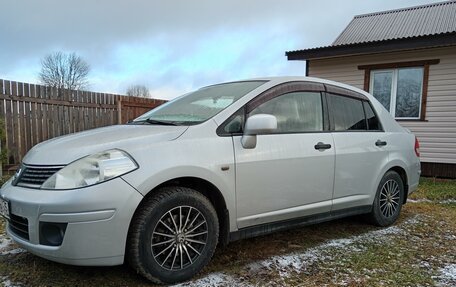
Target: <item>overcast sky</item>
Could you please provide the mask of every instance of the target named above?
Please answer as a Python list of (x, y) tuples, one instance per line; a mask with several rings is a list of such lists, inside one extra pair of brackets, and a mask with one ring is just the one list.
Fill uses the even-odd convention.
[(130, 84), (143, 84), (149, 87), (154, 97), (168, 99), (208, 84), (254, 77), (288, 75), (304, 75), (304, 63), (299, 61), (286, 61), (285, 51), (329, 45), (350, 21), (354, 15), (418, 5), (440, 1), (424, 0), (327, 0), (309, 1), (285, 0), (281, 1), (263, 0), (252, 1), (242, 0), (217, 1), (213, 0), (166, 0), (162, 1), (142, 0), (80, 0), (76, 1), (58, 0), (0, 0), (0, 78), (34, 83), (38, 83), (37, 75), (40, 69), (40, 59), (46, 54), (56, 51), (75, 52), (86, 60), (91, 66), (90, 81), (90, 90), (102, 92), (123, 93)]

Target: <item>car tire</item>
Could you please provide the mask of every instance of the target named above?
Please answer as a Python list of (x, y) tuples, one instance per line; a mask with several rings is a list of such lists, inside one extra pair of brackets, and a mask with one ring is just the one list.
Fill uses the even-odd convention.
[(192, 189), (183, 187), (163, 187), (151, 196), (145, 199), (136, 212), (132, 221), (129, 231), (126, 254), (130, 265), (140, 274), (155, 283), (176, 283), (190, 279), (208, 263), (213, 255), (218, 241), (219, 225), (216, 211), (208, 199), (203, 195)]
[(383, 227), (391, 225), (396, 222), (400, 214), (400, 213), (404, 199), (404, 184), (399, 174), (394, 171), (388, 171), (383, 177), (379, 184), (374, 201), (371, 212), (369, 215), (369, 220), (372, 224)]

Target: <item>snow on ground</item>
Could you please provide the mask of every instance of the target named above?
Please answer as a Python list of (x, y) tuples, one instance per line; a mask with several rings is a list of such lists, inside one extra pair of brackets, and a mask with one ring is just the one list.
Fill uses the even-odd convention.
[(11, 282), (7, 277), (0, 277), (0, 284), (2, 284), (2, 286), (7, 287), (18, 287), (22, 286), (22, 285)]
[(444, 267), (439, 269), (439, 273), (441, 273), (437, 276), (434, 276), (433, 279), (435, 279), (437, 283), (437, 286), (456, 286), (456, 264), (449, 264)]
[(15, 248), (15, 245), (14, 245), (12, 240), (6, 236), (2, 234), (0, 234), (0, 256), (3, 256), (12, 254), (16, 254), (20, 253), (25, 252), (25, 250), (20, 248)]
[(0, 251), (7, 248), (7, 247), (11, 245), (12, 241), (12, 240), (2, 235), (0, 235)]
[(12, 249), (0, 252), (0, 256), (11, 255), (22, 253), (27, 251), (21, 248), (14, 248), (16, 249)]
[(456, 199), (449, 199), (437, 201), (433, 201), (428, 199), (415, 199), (417, 200), (411, 199), (407, 199), (407, 203), (436, 203), (436, 202), (440, 204), (452, 204), (456, 203)]
[(188, 282), (175, 285), (172, 286), (177, 287), (209, 287), (215, 286), (213, 287), (220, 286), (234, 286), (247, 287), (251, 285), (245, 283), (231, 276), (221, 272), (215, 272), (217, 273), (212, 273), (202, 278)]
[[(364, 234), (348, 238), (336, 239), (331, 240), (306, 250), (304, 253), (294, 253), (286, 255), (279, 255), (259, 262), (255, 262), (249, 265), (248, 268), (253, 271), (259, 271), (262, 267), (272, 271), (276, 270), (282, 278), (289, 277), (295, 273), (301, 273), (309, 271), (309, 268), (316, 263), (325, 260), (330, 260), (336, 253), (345, 252), (359, 252), (363, 251), (363, 244), (373, 242), (379, 243), (382, 240), (386, 240), (387, 236), (392, 235), (399, 235), (406, 231), (396, 225), (388, 228), (371, 231)], [(416, 218), (411, 218), (400, 225), (415, 224), (417, 220)]]
[(456, 199), (448, 199), (446, 200), (441, 201), (438, 203), (445, 204), (452, 204), (456, 203)]
[(407, 203), (429, 203), (434, 202), (428, 199), (407, 199)]
[[(26, 251), (25, 250), (20, 248), (16, 248), (16, 247), (11, 239), (6, 236), (7, 235), (0, 234), (0, 256), (2, 256), (21, 253)], [(20, 284), (14, 283), (5, 276), (1, 277), (0, 278), (0, 285), (6, 287), (14, 287), (23, 286)]]
[[(329, 260), (337, 254), (349, 252), (360, 252), (364, 250), (363, 244), (375, 242), (380, 243), (387, 240), (390, 236), (406, 234), (404, 227), (416, 224), (421, 221), (418, 215), (407, 220), (396, 226), (375, 230), (359, 235), (347, 238), (333, 239), (309, 249), (301, 253), (293, 253), (285, 255), (274, 256), (265, 260), (254, 262), (245, 266), (246, 271), (253, 276), (260, 276), (263, 271), (277, 271), (282, 278), (287, 278), (293, 275), (293, 273), (307, 273), (312, 265), (325, 260)], [(175, 285), (175, 287), (194, 286), (206, 287), (223, 285), (224, 286), (252, 286), (231, 275), (221, 272), (211, 273), (199, 279), (181, 284)]]

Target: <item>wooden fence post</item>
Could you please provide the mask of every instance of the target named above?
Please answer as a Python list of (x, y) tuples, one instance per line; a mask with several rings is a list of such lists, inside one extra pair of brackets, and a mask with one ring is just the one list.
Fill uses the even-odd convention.
[(122, 124), (122, 105), (120, 97), (117, 102), (117, 106), (118, 118), (118, 124)]

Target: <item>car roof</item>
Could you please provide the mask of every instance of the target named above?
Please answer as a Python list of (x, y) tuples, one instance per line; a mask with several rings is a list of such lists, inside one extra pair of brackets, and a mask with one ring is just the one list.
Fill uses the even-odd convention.
[(279, 76), (277, 77), (266, 77), (256, 78), (241, 80), (242, 81), (269, 81), (274, 83), (272, 84), (277, 84), (296, 81), (308, 81), (325, 84), (328, 84), (336, 86), (343, 88), (362, 94), (366, 96), (371, 100), (372, 99), (372, 95), (371, 95), (367, 92), (363, 90), (349, 85), (334, 81), (315, 77), (297, 76)]

